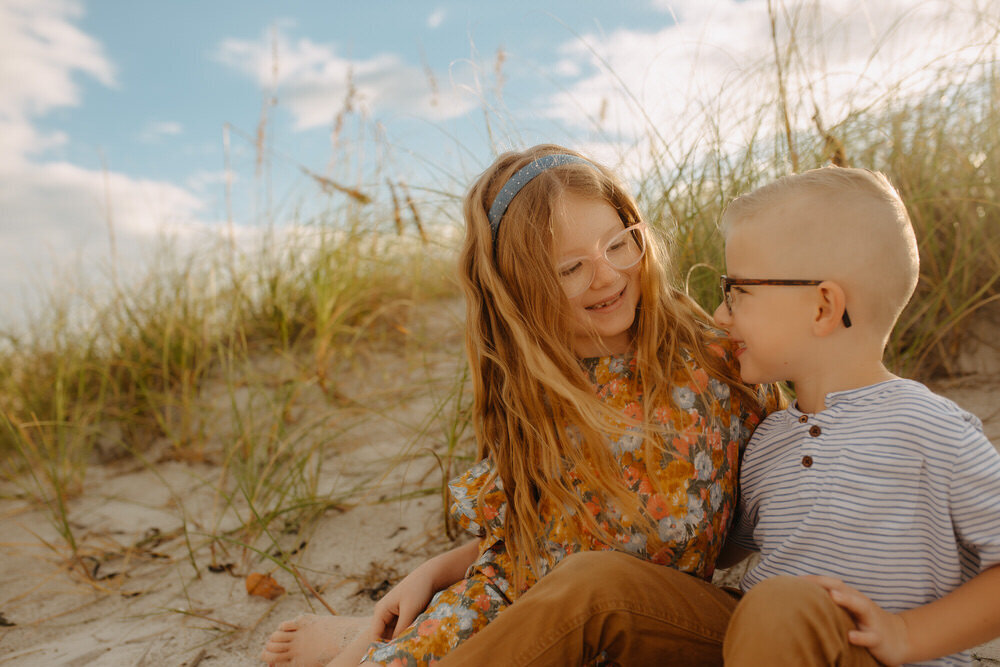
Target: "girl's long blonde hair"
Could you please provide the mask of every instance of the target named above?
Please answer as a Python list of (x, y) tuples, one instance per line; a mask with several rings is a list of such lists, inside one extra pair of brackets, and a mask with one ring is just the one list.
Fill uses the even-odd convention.
[[(494, 249), (487, 212), (499, 191), (516, 171), (545, 154), (579, 154), (556, 145), (540, 145), (524, 151), (504, 153), (474, 182), (464, 201), (466, 236), (460, 259), (460, 274), (467, 304), (466, 343), (474, 389), (474, 420), (480, 458), (491, 456), (508, 502), (504, 527), (506, 547), (515, 564), (515, 583), (519, 588), (529, 568), (538, 572), (543, 529), (537, 508), (543, 501), (576, 518), (576, 527), (615, 543), (593, 518), (564, 472), (571, 466), (584, 485), (612, 503), (651, 538), (656, 536), (656, 523), (647, 517), (637, 495), (625, 488), (607, 440), (625, 417), (600, 402), (570, 345), (569, 303), (559, 284), (552, 261), (554, 211), (563, 192), (606, 201), (618, 212), (624, 228), (641, 221), (635, 201), (609, 170), (597, 164), (567, 163), (541, 172), (514, 197), (502, 219)], [(647, 238), (647, 250), (641, 261), (639, 306), (631, 331), (635, 351), (636, 379), (642, 389), (645, 426), (654, 407), (670, 403), (674, 379), (689, 377), (684, 353), (711, 376), (733, 387), (750, 409), (760, 411), (754, 395), (722, 357), (707, 348), (719, 338), (709, 329), (712, 320), (694, 301), (668, 284), (660, 248)], [(658, 464), (664, 440), (646, 425), (645, 461), (650, 469)], [(571, 424), (577, 437), (567, 435)]]

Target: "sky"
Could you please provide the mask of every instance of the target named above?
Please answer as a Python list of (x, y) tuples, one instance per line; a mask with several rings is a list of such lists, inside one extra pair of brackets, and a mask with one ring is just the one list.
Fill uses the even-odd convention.
[[(194, 248), (231, 229), (248, 238), (264, 227), (300, 224), (323, 211), (339, 193), (324, 193), (307, 171), (373, 194), (389, 179), (411, 185), (418, 198), (446, 200), (463, 189), (501, 150), (544, 142), (567, 144), (634, 175), (652, 154), (697, 147), (710, 126), (737, 147), (742, 139), (741, 121), (767, 99), (774, 56), (766, 0), (441, 1), (225, 0), (0, 0), (0, 330), (39, 306), (43, 293), (80, 294), (106, 280), (111, 266), (142, 266), (153, 249), (167, 240)], [(810, 96), (794, 123), (806, 123), (815, 99), (830, 126), (852, 106), (884, 98), (888, 90), (921, 91), (933, 83), (930, 65), (950, 64), (996, 52), (1000, 9), (986, 0), (774, 0), (783, 24), (796, 23), (801, 64), (788, 75), (794, 95)]]

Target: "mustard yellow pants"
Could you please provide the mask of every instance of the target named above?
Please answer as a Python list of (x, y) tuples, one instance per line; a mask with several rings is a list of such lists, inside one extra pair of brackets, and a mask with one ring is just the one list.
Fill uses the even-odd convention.
[(795, 577), (780, 577), (760, 583), (742, 599), (701, 579), (624, 554), (612, 552), (584, 552), (570, 556), (485, 627), (438, 662), (439, 667), (486, 665), (561, 667), (592, 664), (685, 666), (720, 665), (739, 667), (836, 665), (846, 667), (870, 667), (878, 664), (867, 650), (849, 645), (845, 635), (854, 625), (848, 614), (834, 604), (822, 587)]

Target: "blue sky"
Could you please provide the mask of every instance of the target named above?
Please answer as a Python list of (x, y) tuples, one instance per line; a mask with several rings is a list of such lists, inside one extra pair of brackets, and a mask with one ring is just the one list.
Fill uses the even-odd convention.
[[(309, 146), (332, 124), (345, 77), (338, 68), (354, 61), (356, 77), (381, 76), (389, 86), (393, 76), (404, 76), (411, 86), (401, 94), (427, 95), (431, 89), (425, 69), (447, 90), (449, 72), (466, 75), (476, 60), (489, 63), (500, 48), (509, 50), (508, 76), (522, 64), (527, 71), (513, 82), (516, 103), (527, 105), (545, 84), (544, 66), (557, 60), (560, 46), (573, 40), (575, 35), (646, 25), (661, 27), (671, 22), (669, 14), (642, 3), (593, 2), (585, 15), (574, 2), (533, 3), (529, 2), (428, 3), (395, 1), (359, 2), (105, 2), (83, 3), (75, 25), (98, 42), (113, 77), (75, 74), (81, 103), (59, 108), (39, 119), (39, 129), (63, 132), (75, 139), (49, 154), (89, 168), (101, 168), (101, 152), (111, 168), (141, 177), (182, 182), (196, 172), (197, 167), (222, 168), (221, 127), (225, 121), (252, 133), (259, 119), (263, 90), (250, 61), (262, 54), (268, 58), (272, 40), (278, 40), (278, 70), (298, 66), (285, 60), (305, 60), (298, 67), (320, 77), (325, 66), (331, 69), (328, 94), (311, 109), (302, 104), (289, 108), (282, 104), (282, 85), (278, 86), (277, 128), (283, 148), (305, 161), (325, 159), (323, 145), (310, 155)], [(402, 105), (386, 103), (372, 109), (408, 150), (431, 152), (440, 142), (440, 134), (419, 125), (455, 119), (461, 113), (415, 113)], [(476, 105), (472, 94), (453, 97), (459, 111)]]
[[(138, 263), (166, 235), (196, 246), (226, 226), (224, 126), (230, 125), (229, 176), (232, 180), (233, 224), (244, 231), (299, 220), (324, 197), (302, 168), (375, 191), (387, 177), (458, 194), (498, 149), (549, 141), (571, 145), (635, 175), (649, 155), (696, 146), (713, 126), (738, 147), (744, 111), (768, 107), (771, 48), (765, 0), (670, 0), (523, 2), (295, 1), (0, 0), (0, 328), (38, 299), (38, 291), (99, 284), (110, 262), (109, 218), (121, 264)], [(794, 94), (803, 96), (792, 120), (806, 126), (815, 99), (832, 125), (851, 107), (883, 96), (900, 81), (906, 93), (927, 88), (927, 62), (960, 62), (984, 46), (995, 49), (999, 10), (980, 0), (815, 0), (777, 3), (786, 19), (800, 21), (801, 68), (790, 74)], [(262, 187), (252, 143), (266, 107), (270, 186)], [(350, 111), (343, 113), (350, 80), (355, 90)], [(339, 116), (343, 122), (337, 143), (332, 135)]]

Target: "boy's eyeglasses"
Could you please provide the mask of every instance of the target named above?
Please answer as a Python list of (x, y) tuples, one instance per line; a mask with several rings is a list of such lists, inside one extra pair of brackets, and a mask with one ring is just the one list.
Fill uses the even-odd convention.
[(591, 285), (596, 273), (596, 262), (600, 257), (611, 267), (619, 271), (626, 270), (636, 265), (644, 255), (646, 243), (644, 232), (647, 227), (646, 223), (638, 223), (624, 229), (609, 240), (601, 250), (599, 255), (569, 259), (556, 267), (557, 277), (567, 297), (572, 298), (584, 293)]
[[(732, 278), (726, 275), (720, 275), (720, 283), (723, 295), (723, 300), (731, 316), (733, 312), (733, 297), (731, 291), (732, 286), (746, 285), (757, 286), (763, 285), (796, 286), (814, 286), (820, 284), (825, 281), (817, 280), (769, 279), (742, 279)], [(842, 319), (845, 328), (849, 328), (852, 324), (845, 307)]]

